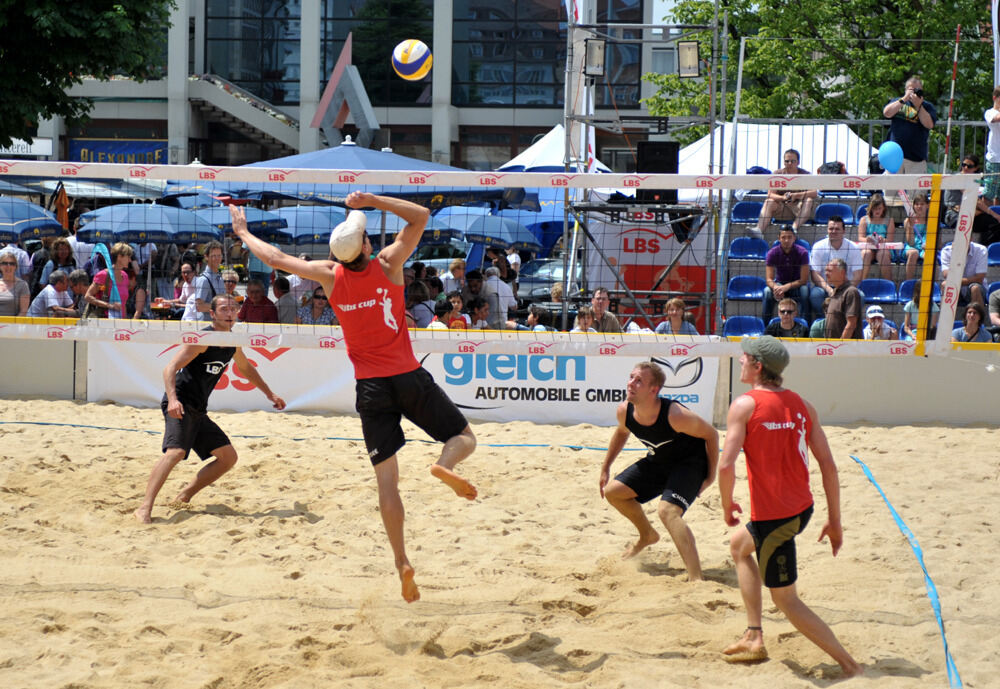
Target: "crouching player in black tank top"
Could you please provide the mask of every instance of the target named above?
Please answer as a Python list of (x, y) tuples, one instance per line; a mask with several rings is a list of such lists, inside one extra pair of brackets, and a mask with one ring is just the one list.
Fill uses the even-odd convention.
[[(665, 378), (662, 368), (651, 362), (642, 362), (633, 369), (628, 380), (626, 399), (617, 409), (618, 425), (611, 438), (600, 476), (600, 493), (638, 529), (639, 539), (623, 552), (623, 558), (630, 558), (661, 538), (645, 514), (641, 504), (660, 496), (658, 513), (679, 552), (691, 581), (702, 580), (702, 571), (693, 534), (682, 517), (697, 496), (714, 481), (718, 458), (719, 442), (717, 430), (709, 423), (679, 403), (658, 397)], [(630, 434), (634, 434), (649, 450), (648, 454), (609, 482), (610, 467), (625, 445)]]
[[(133, 513), (140, 522), (149, 524), (155, 499), (173, 468), (193, 450), (203, 459), (214, 457), (178, 495), (170, 505), (183, 509), (195, 494), (218, 479), (236, 464), (237, 455), (228, 437), (207, 415), (208, 398), (230, 361), (234, 361), (240, 373), (262, 391), (277, 411), (285, 408), (285, 401), (273, 393), (244, 355), (241, 348), (187, 344), (182, 346), (163, 371), (165, 392), (161, 405), (165, 421), (165, 431), (162, 446), (163, 456), (154, 467), (147, 485), (144, 501)], [(212, 323), (206, 330), (230, 332), (236, 320), (237, 307), (231, 296), (216, 295), (210, 305)]]

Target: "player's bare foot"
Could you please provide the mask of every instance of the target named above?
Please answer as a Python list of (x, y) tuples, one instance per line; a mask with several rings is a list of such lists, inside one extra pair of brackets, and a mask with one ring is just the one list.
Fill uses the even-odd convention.
[(852, 664), (850, 665), (841, 664), (842, 671), (845, 678), (850, 678), (864, 675), (864, 666), (852, 660)]
[(477, 489), (469, 482), (454, 472), (439, 464), (433, 464), (430, 470), (433, 475), (454, 490), (459, 497), (463, 497), (469, 500), (474, 500), (478, 494)]
[(764, 646), (762, 634), (748, 628), (740, 639), (723, 650), (726, 661), (732, 663), (745, 663), (758, 662), (767, 659), (768, 655)]
[(186, 510), (190, 508), (190, 500), (186, 500), (179, 496), (178, 496), (166, 505), (170, 509), (179, 511), (182, 510)]
[(134, 517), (141, 523), (146, 524), (152, 523), (151, 515), (151, 511), (141, 507), (136, 509), (133, 513)]
[(419, 600), (420, 594), (417, 586), (415, 582), (415, 570), (409, 565), (403, 565), (399, 570), (402, 587), (402, 596), (406, 602), (411, 603)]
[(636, 541), (636, 543), (626, 549), (622, 555), (622, 559), (630, 559), (647, 547), (659, 541), (660, 537), (657, 531), (653, 530), (647, 534), (642, 536)]

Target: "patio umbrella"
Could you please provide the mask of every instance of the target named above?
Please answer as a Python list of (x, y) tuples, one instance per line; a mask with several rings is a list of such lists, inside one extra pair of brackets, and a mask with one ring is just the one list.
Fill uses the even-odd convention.
[[(520, 209), (505, 209), (498, 212), (498, 216), (512, 219), (527, 228), (539, 241), (546, 253), (562, 237), (564, 230), (564, 209), (561, 203), (557, 207), (551, 206), (544, 206), (541, 211), (535, 211)], [(570, 222), (571, 229), (575, 220), (571, 215)]]
[(201, 192), (181, 192), (177, 193), (167, 193), (158, 201), (161, 205), (172, 206), (189, 210), (195, 210), (203, 208), (220, 207), (224, 205), (222, 201), (218, 198), (209, 193)]
[(443, 222), (453, 228), (465, 231), (475, 220), (491, 214), (491, 207), (487, 206), (448, 206), (440, 209), (434, 213), (433, 218)]
[(107, 243), (117, 241), (143, 243), (150, 242), (173, 243), (201, 243), (213, 240), (222, 241), (222, 232), (210, 223), (187, 210), (156, 204), (120, 204), (105, 207), (80, 215), (81, 226), (77, 233), (78, 240), (91, 243)]
[[(387, 242), (406, 226), (406, 220), (392, 213), (384, 213), (384, 222), (382, 211), (365, 211), (367, 218), (367, 232), (370, 237), (380, 236), (384, 224)], [(431, 216), (425, 228), (420, 244), (446, 243), (453, 239), (462, 237), (462, 231), (451, 226), (446, 222)]]
[(8, 243), (48, 237), (62, 236), (63, 231), (62, 226), (53, 214), (36, 204), (12, 197), (4, 196), (0, 198), (0, 242)]
[(342, 208), (334, 206), (311, 206), (295, 205), (276, 209), (273, 213), (286, 221), (291, 243), (297, 246), (328, 245), (331, 230), (346, 218), (346, 211)]
[[(288, 221), (282, 217), (270, 212), (250, 206), (244, 206), (248, 229), (256, 236), (279, 242), (290, 240), (290, 235), (286, 232), (280, 232), (288, 226)], [(232, 231), (232, 220), (228, 205), (191, 210), (193, 214), (211, 224), (224, 234)], [(274, 239), (278, 232), (283, 238)]]
[(538, 251), (541, 247), (536, 237), (522, 225), (512, 219), (498, 216), (485, 216), (474, 221), (465, 232), (466, 241), (475, 242), (507, 248), (511, 247), (520, 250)]

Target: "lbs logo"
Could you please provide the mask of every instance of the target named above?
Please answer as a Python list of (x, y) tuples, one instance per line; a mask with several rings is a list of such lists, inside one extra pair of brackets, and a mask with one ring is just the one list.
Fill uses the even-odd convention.
[(605, 342), (598, 346), (598, 354), (608, 356), (614, 356), (618, 354), (620, 350), (627, 346), (627, 344), (618, 344)]
[(545, 354), (548, 348), (552, 346), (554, 343), (547, 344), (540, 342), (533, 342), (528, 344), (528, 354)]
[(324, 336), (319, 339), (319, 348), (324, 349), (337, 349), (338, 343), (342, 341), (342, 338), (336, 338), (329, 336)]

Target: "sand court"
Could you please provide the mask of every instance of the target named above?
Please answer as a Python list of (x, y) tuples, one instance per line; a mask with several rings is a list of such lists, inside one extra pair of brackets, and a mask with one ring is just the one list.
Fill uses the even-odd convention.
[[(0, 399), (0, 609), (0, 685), (12, 687), (382, 687), (395, 682), (406, 686), (603, 687), (829, 686), (840, 679), (836, 663), (796, 632), (765, 596), (764, 629), (770, 660), (740, 667), (724, 663), (719, 650), (742, 633), (745, 620), (715, 485), (688, 512), (707, 581), (686, 583), (683, 564), (666, 535), (629, 562), (619, 558), (635, 531), (597, 493), (600, 463), (611, 427), (473, 423), (480, 447), (460, 468), (480, 492), (473, 503), (458, 497), (427, 471), (440, 448), (406, 425), (410, 441), (400, 454), (400, 487), (407, 512), (406, 537), (422, 600), (404, 604), (377, 508), (375, 482), (355, 416), (262, 412), (212, 414), (233, 440), (241, 459), (234, 470), (196, 497), (190, 509), (170, 510), (165, 504), (198, 468), (191, 460), (178, 465), (162, 492), (149, 526), (131, 518), (160, 449), (162, 418), (159, 410), (54, 400)], [(826, 513), (816, 468), (812, 470), (817, 513), (799, 540), (799, 592), (867, 669), (850, 687), (949, 686), (943, 643), (919, 563), (875, 487), (849, 455), (862, 458), (917, 540), (940, 599), (948, 646), (965, 687), (992, 687), (996, 664), (987, 642), (999, 628), (995, 506), (1000, 488), (996, 453), (1000, 432), (990, 428), (856, 426), (827, 428), (840, 473), (846, 545), (836, 559), (817, 538)], [(742, 459), (738, 467), (737, 500), (749, 509)], [(612, 468), (618, 472), (642, 454), (626, 450)]]

